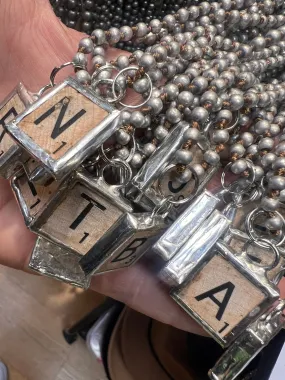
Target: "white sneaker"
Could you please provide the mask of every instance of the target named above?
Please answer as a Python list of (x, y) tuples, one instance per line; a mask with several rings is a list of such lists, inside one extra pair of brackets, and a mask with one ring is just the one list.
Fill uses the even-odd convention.
[(6, 365), (2, 362), (0, 362), (0, 380), (8, 380), (8, 371)]

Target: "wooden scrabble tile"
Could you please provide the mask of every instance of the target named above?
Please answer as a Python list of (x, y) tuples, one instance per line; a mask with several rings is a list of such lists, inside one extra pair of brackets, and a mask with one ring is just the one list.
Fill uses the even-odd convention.
[(0, 157), (6, 153), (15, 143), (11, 137), (5, 132), (4, 126), (15, 118), (19, 114), (25, 110), (25, 105), (21, 99), (18, 93), (15, 93), (6, 104), (4, 104), (0, 110)]
[[(29, 181), (25, 173), (16, 179), (18, 189), (22, 199), (24, 200), (25, 207), (28, 209), (29, 216), (33, 217), (43, 210), (44, 210), (51, 198), (54, 196), (59, 185), (58, 182), (54, 181), (47, 186), (40, 186)], [(20, 207), (23, 207), (20, 202)]]
[[(194, 176), (192, 174), (192, 178), (189, 182), (181, 184), (177, 180), (177, 172), (174, 166), (165, 172), (154, 184), (153, 188), (160, 188), (158, 189), (164, 196), (172, 196), (173, 200), (178, 201), (189, 197), (189, 195), (193, 193), (193, 191), (195, 184)], [(193, 160), (190, 165), (193, 165), (199, 163), (203, 160), (203, 155), (202, 150), (195, 146), (191, 150), (193, 156)]]
[(106, 260), (99, 268), (96, 272), (101, 273), (115, 270), (130, 266), (136, 262), (146, 251), (153, 241), (153, 235), (157, 233), (157, 231), (144, 231), (135, 233), (115, 250)]
[(195, 184), (194, 178), (193, 180), (192, 178), (189, 182), (181, 184), (176, 180), (177, 176), (177, 172), (176, 172), (175, 168), (173, 168), (165, 173), (160, 180), (155, 184), (154, 188), (159, 187), (159, 192), (163, 194), (165, 197), (170, 196), (171, 196), (173, 200), (178, 201), (189, 197), (189, 196), (193, 191)]
[(256, 307), (265, 299), (265, 294), (235, 269), (232, 264), (219, 255), (216, 255), (204, 266), (191, 282), (186, 285), (177, 294), (180, 303), (186, 310), (189, 309), (197, 315), (211, 327), (220, 338), (224, 337), (236, 326)]
[(59, 205), (40, 230), (43, 234), (68, 247), (83, 255), (87, 253), (102, 236), (118, 219), (122, 215), (122, 211), (107, 201), (100, 195), (90, 191), (78, 183), (73, 189), (69, 190), (67, 196), (63, 202)]
[(59, 159), (70, 149), (74, 146), (89, 132), (94, 128), (108, 115), (107, 111), (101, 108), (72, 87), (67, 86), (50, 98), (28, 115), (21, 120), (19, 126), (33, 141), (50, 155), (54, 159)]

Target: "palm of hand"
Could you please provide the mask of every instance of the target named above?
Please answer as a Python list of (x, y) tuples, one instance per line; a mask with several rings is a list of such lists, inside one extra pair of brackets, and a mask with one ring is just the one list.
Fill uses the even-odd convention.
[[(31, 91), (38, 91), (43, 85), (47, 84), (49, 74), (54, 67), (70, 60), (76, 51), (81, 34), (62, 25), (52, 12), (48, 0), (0, 0), (0, 44), (1, 48), (0, 65), (0, 99), (3, 99), (21, 80)], [(164, 322), (186, 330), (201, 333), (201, 330), (194, 321), (185, 314), (171, 299), (155, 277), (140, 263), (132, 268), (115, 273), (100, 276), (94, 279), (92, 286), (96, 290), (119, 300), (144, 313)], [(7, 181), (0, 179), (0, 263), (19, 269), (24, 269), (27, 265), (36, 237), (26, 229), (23, 219)], [(113, 49), (109, 54), (112, 59), (117, 53)]]

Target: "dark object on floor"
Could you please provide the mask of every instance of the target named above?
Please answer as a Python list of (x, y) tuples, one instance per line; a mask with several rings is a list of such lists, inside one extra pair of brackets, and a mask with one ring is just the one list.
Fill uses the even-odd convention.
[[(150, 380), (204, 380), (208, 380), (207, 372), (211, 368), (222, 354), (224, 350), (213, 339), (199, 336), (182, 331), (161, 323), (128, 308), (118, 302), (109, 299), (106, 303), (100, 306), (70, 329), (66, 330), (68, 336), (75, 338), (79, 335), (85, 339), (89, 330), (93, 324), (100, 320), (100, 316), (109, 314), (103, 329), (99, 328), (95, 334), (89, 334), (89, 340), (95, 339), (92, 351), (97, 358), (103, 362), (107, 376), (111, 380), (141, 380), (141, 376)], [(252, 362), (236, 380), (269, 380), (272, 372), (285, 341), (285, 331), (282, 331)], [(107, 312), (112, 309), (112, 313)], [(97, 354), (93, 351), (98, 350)]]

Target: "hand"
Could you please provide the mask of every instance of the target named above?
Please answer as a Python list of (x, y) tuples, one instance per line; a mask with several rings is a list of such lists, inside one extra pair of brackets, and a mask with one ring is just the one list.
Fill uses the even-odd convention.
[[(0, 99), (3, 99), (21, 80), (30, 91), (37, 91), (48, 82), (49, 75), (53, 68), (71, 60), (77, 50), (78, 42), (82, 37), (81, 33), (66, 28), (55, 16), (47, 0), (0, 0), (0, 44), (1, 48), (0, 63)], [(143, 263), (139, 263), (130, 269), (95, 277), (92, 283), (92, 289), (124, 302), (131, 307), (156, 319), (182, 329), (202, 334), (203, 330), (174, 303), (165, 289)], [(29, 258), (35, 242), (35, 236), (27, 230), (17, 204), (7, 181), (0, 179), (0, 263), (19, 269), (24, 269), (28, 267)], [(109, 49), (108, 58), (113, 59), (120, 53), (115, 49)], [(283, 296), (285, 296), (285, 284), (283, 283)]]

